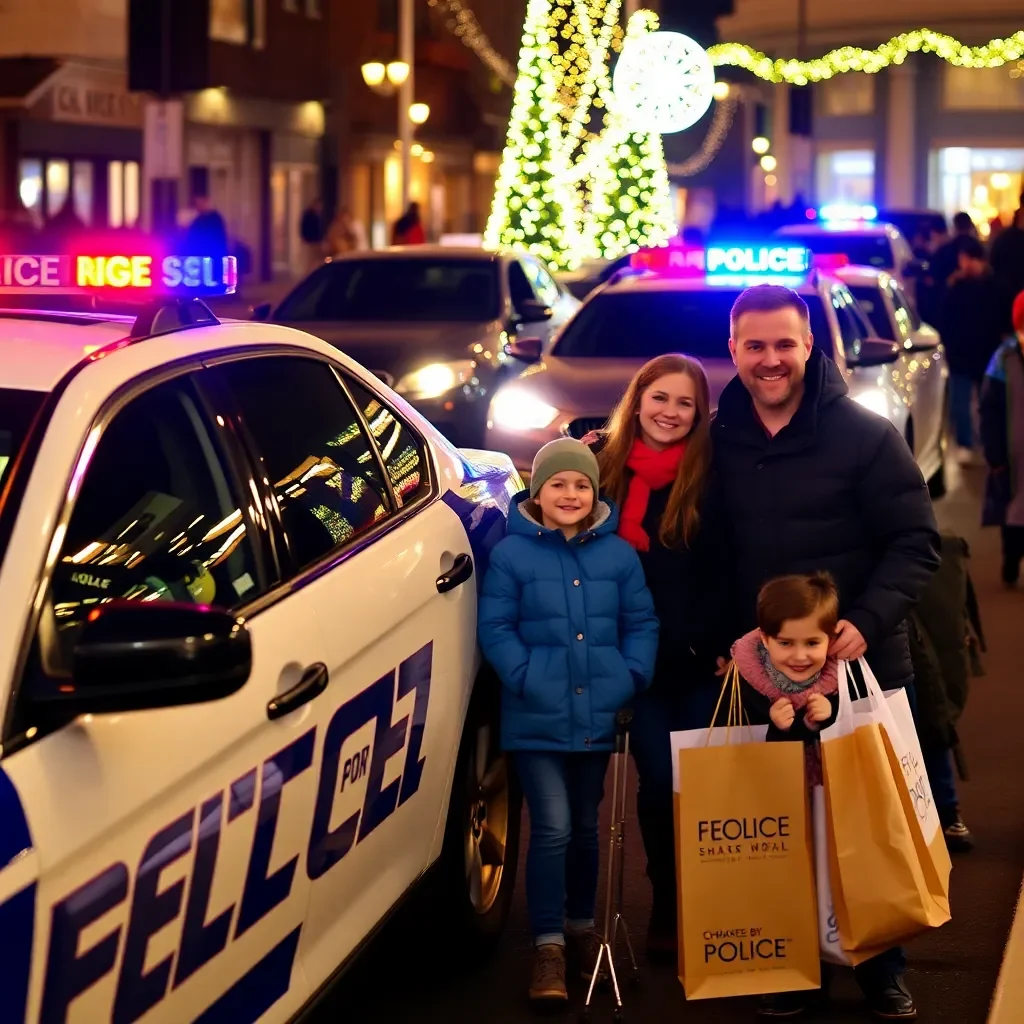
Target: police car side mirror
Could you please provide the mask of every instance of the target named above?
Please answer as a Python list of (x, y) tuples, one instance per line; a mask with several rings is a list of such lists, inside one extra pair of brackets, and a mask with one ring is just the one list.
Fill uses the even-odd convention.
[(38, 694), (43, 699), (72, 704), (77, 713), (112, 712), (200, 703), (228, 696), (244, 686), (252, 671), (251, 639), (245, 623), (230, 612), (192, 604), (116, 601), (97, 606), (84, 624), (73, 648), (71, 678), (58, 681), (51, 694)]
[(272, 304), (267, 302), (254, 306), (252, 312), (252, 319), (255, 321), (265, 321), (269, 320), (272, 310)]
[(846, 361), (848, 366), (852, 368), (861, 368), (874, 367), (891, 364), (897, 360), (902, 353), (902, 349), (898, 343), (880, 338), (868, 338), (862, 340), (846, 352)]
[(505, 354), (526, 363), (535, 363), (539, 361), (542, 355), (543, 339), (536, 337), (519, 338), (509, 342), (505, 346)]

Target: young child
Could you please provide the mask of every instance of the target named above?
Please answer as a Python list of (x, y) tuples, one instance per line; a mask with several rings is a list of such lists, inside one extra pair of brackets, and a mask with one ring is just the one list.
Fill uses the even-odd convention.
[[(838, 711), (838, 662), (827, 653), (839, 619), (838, 591), (829, 573), (823, 572), (774, 578), (761, 588), (757, 602), (758, 628), (736, 641), (731, 652), (743, 681), (743, 704), (752, 721), (769, 720), (768, 740), (804, 741), (807, 786), (821, 785), (822, 777), (818, 736), (821, 730), (834, 722)], [(759, 1016), (779, 1018), (796, 1016), (804, 1010), (809, 997), (807, 992), (790, 992), (763, 996), (758, 1011)]]
[(983, 525), (1000, 525), (1002, 532), (1002, 581), (1010, 589), (1017, 585), (1024, 553), (1024, 292), (1015, 298), (1012, 309), (1014, 335), (1003, 343), (993, 356), (986, 373), (981, 392), (980, 411), (982, 443), (989, 470), (983, 507)]
[(502, 681), (502, 746), (512, 753), (529, 812), (530, 839), (526, 870), (527, 901), (536, 949), (529, 995), (533, 1001), (566, 1001), (566, 955), (585, 980), (590, 980), (598, 946), (594, 925), (599, 859), (598, 816), (607, 766), (614, 746), (617, 715), (652, 679), (659, 626), (636, 551), (615, 534), (619, 515), (613, 503), (598, 499), (599, 473), (596, 458), (585, 444), (565, 437), (543, 446), (534, 459), (530, 489), (513, 498), (506, 536), (493, 550), (479, 601), (479, 637), (483, 652)]

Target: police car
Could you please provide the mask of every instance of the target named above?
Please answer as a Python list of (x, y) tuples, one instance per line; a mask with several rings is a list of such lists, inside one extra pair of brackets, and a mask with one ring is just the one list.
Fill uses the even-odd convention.
[(382, 382), (323, 341), (284, 326), (218, 321), (205, 304), (179, 292), (231, 290), (234, 263), (148, 253), (74, 257), (13, 255), (3, 262), (9, 288), (50, 300), (56, 292), (113, 290), (155, 296), (135, 318), (27, 310), (0, 312), (0, 802), (0, 1019), (7, 1022), (239, 1022), (289, 1020), (305, 1008), (418, 880), (428, 880), (438, 900), (430, 940), (450, 930), (480, 949), (496, 937), (507, 913), (516, 868), (518, 806), (497, 747), (496, 692), (483, 672), (475, 638), (477, 582), (520, 482), (507, 457), (455, 449)]
[(580, 438), (603, 426), (634, 373), (649, 359), (668, 352), (683, 352), (699, 359), (707, 372), (713, 406), (735, 371), (728, 347), (730, 309), (742, 290), (752, 284), (771, 282), (793, 287), (807, 302), (814, 343), (836, 362), (847, 381), (852, 399), (890, 420), (903, 432), (933, 490), (943, 490), (944, 397), (948, 372), (944, 359), (920, 356), (892, 340), (879, 339), (847, 286), (830, 273), (807, 248), (781, 244), (671, 246), (634, 253), (633, 266), (594, 292), (545, 353), (539, 340), (522, 339), (510, 344), (507, 351), (527, 366), (521, 376), (496, 394), (489, 407), (486, 446), (508, 452), (519, 469), (527, 470), (538, 447), (561, 434)]

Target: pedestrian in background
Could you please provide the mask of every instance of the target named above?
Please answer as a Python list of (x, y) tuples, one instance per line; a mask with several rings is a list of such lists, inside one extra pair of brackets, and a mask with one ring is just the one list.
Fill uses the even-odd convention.
[(537, 1002), (565, 1002), (567, 961), (587, 981), (592, 975), (599, 945), (594, 926), (599, 863), (598, 812), (615, 737), (617, 713), (650, 685), (657, 647), (658, 623), (637, 554), (616, 532), (620, 513), (611, 501), (598, 499), (599, 474), (596, 458), (584, 443), (565, 437), (541, 447), (533, 463), (530, 489), (517, 495), (509, 511), (507, 536), (492, 550), (480, 597), (478, 626), (481, 649), (502, 682), (502, 747), (512, 753), (529, 813), (530, 837), (526, 870), (527, 905), (536, 949), (529, 994)]
[(982, 444), (989, 471), (983, 508), (983, 525), (998, 525), (1002, 531), (1002, 581), (1009, 587), (1017, 586), (1024, 557), (1024, 291), (1015, 298), (1012, 310), (1013, 333), (999, 348), (990, 361), (982, 387), (980, 410)]
[(196, 215), (186, 231), (185, 242), (188, 255), (198, 255), (219, 258), (229, 255), (229, 246), (227, 229), (223, 216), (216, 210), (208, 196), (204, 194), (199, 194), (194, 197), (193, 203)]
[(950, 403), (957, 449), (957, 458), (961, 465), (972, 465), (976, 460), (974, 449), (976, 440), (973, 418), (974, 393), (979, 388), (992, 355), (1012, 330), (1010, 314), (1011, 296), (1005, 284), (993, 272), (987, 261), (984, 248), (978, 239), (966, 238), (959, 241), (958, 270), (951, 275), (941, 311), (939, 327), (950, 370)]
[[(861, 407), (848, 396), (846, 382), (837, 365), (813, 344), (808, 306), (795, 291), (776, 285), (760, 285), (743, 291), (731, 309), (729, 346), (738, 374), (723, 390), (712, 427), (712, 481), (719, 490), (728, 536), (728, 558), (722, 569), (730, 575), (734, 637), (757, 627), (757, 597), (766, 581), (779, 576), (828, 571), (840, 594), (840, 616), (828, 654), (851, 662), (866, 654), (883, 690), (904, 686), (913, 707), (913, 672), (905, 618), (938, 565), (939, 534), (927, 486), (905, 440), (891, 422)], [(855, 975), (873, 1013), (885, 1019), (912, 1019), (917, 1013), (904, 979), (906, 962), (903, 950), (895, 947), (856, 967)], [(806, 993), (764, 996), (758, 1013), (767, 1017), (791, 1017), (805, 1009)]]
[(968, 213), (959, 211), (953, 218), (953, 236), (936, 246), (928, 262), (928, 270), (918, 287), (918, 299), (921, 316), (924, 321), (939, 328), (942, 309), (952, 276), (959, 268), (959, 254), (961, 243), (967, 239), (978, 239), (977, 227)]
[[(711, 418), (708, 381), (701, 363), (684, 355), (668, 354), (651, 360), (635, 374), (604, 430), (588, 436), (601, 468), (601, 489), (620, 509), (618, 534), (636, 548), (661, 626), (653, 685), (636, 700), (630, 742), (639, 777), (637, 808), (653, 893), (652, 910), (647, 936), (647, 953), (652, 962), (676, 963), (678, 938), (672, 766), (669, 733), (710, 726), (720, 687), (714, 682), (715, 658), (732, 637), (715, 638), (725, 601), (722, 593), (724, 552), (716, 526), (719, 517), (707, 505)], [(685, 345), (685, 327), (681, 329), (680, 344)]]
[(362, 227), (354, 218), (348, 208), (343, 207), (338, 212), (331, 225), (327, 235), (325, 249), (327, 256), (332, 258), (365, 249), (366, 245), (365, 232)]
[(305, 272), (309, 272), (322, 262), (325, 254), (324, 249), (325, 230), (324, 219), (324, 208), (322, 200), (317, 196), (303, 213), (300, 222), (300, 235), (304, 248), (304, 254)]
[(426, 236), (421, 220), (420, 207), (417, 202), (411, 202), (403, 215), (395, 224), (392, 237), (392, 245), (401, 246), (426, 244)]

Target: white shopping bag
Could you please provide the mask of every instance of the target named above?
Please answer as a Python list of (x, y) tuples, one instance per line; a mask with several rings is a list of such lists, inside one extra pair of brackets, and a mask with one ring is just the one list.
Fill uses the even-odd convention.
[(826, 812), (824, 789), (820, 784), (812, 788), (811, 806), (814, 840), (815, 872), (819, 933), (819, 945), (821, 957), (824, 961), (842, 966), (852, 966), (850, 959), (843, 950), (832, 898), (827, 841)]

